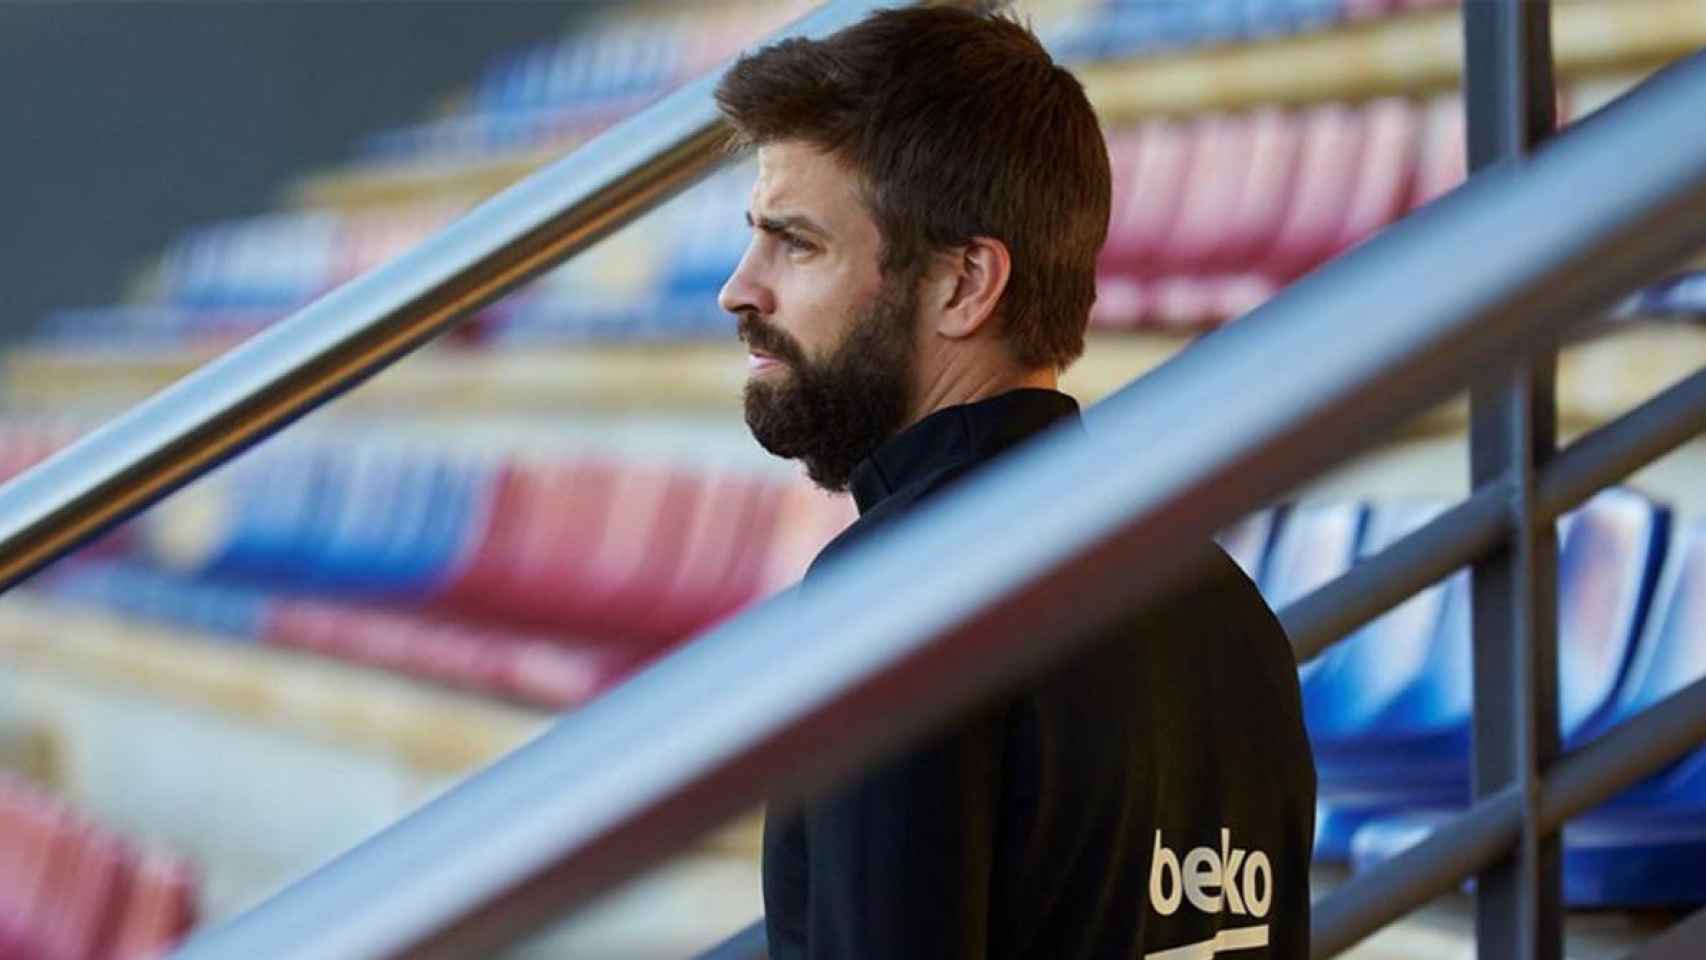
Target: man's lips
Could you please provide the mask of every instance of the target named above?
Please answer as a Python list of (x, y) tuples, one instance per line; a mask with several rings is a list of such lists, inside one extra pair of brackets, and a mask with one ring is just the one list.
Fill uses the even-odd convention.
[(749, 372), (756, 373), (782, 365), (782, 361), (771, 355), (753, 349), (748, 356), (748, 362)]

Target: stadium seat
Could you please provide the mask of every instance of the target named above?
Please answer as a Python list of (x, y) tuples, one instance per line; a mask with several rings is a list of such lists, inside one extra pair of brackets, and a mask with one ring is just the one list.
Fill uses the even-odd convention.
[(1365, 160), (1369, 121), (1361, 110), (1342, 104), (1331, 103), (1309, 107), (1296, 116), (1303, 127), (1298, 177), (1290, 194), (1286, 216), (1261, 262), (1260, 271), (1280, 283), (1288, 282), (1313, 268), (1332, 253), (1343, 232), (1351, 198), (1351, 188)]
[[(1412, 686), (1427, 661), (1428, 649), (1443, 617), (1447, 592), (1444, 585), (1434, 585), (1330, 647), (1307, 676), (1303, 688), (1306, 724), (1317, 750), (1338, 738), (1363, 732), (1405, 690)], [(1422, 501), (1377, 504), (1370, 509), (1359, 552), (1365, 556), (1376, 553), (1433, 519), (1443, 509), (1440, 504)]]
[(757, 512), (758, 501), (770, 494), (768, 487), (751, 476), (747, 469), (713, 468), (706, 470), (687, 524), (683, 524), (682, 541), (672, 574), (659, 570), (660, 596), (648, 607), (635, 609), (634, 629), (637, 635), (666, 638), (683, 637), (725, 612), (724, 585), (753, 531), (750, 526)]
[(655, 613), (672, 605), (671, 587), (684, 563), (697, 558), (689, 555), (690, 537), (696, 526), (695, 518), (701, 511), (722, 509), (727, 505), (716, 500), (714, 480), (680, 467), (634, 465), (625, 471), (595, 559), (578, 573), (577, 579), (595, 605), (586, 622), (593, 635), (620, 637), (646, 643), (679, 638), (680, 634), (660, 636), (653, 630)]
[[(1590, 734), (1595, 735), (1627, 720), (1706, 675), (1706, 525), (1695, 522), (1673, 537), (1663, 572), (1650, 606), (1644, 635), (1612, 707)], [(1702, 823), (1706, 820), (1706, 750), (1690, 755), (1614, 800), (1602, 813), (1617, 819), (1629, 813), (1650, 824), (1656, 821)]]
[(483, 523), (471, 539), (469, 548), (448, 580), (441, 600), (447, 608), (472, 616), (538, 627), (564, 626), (565, 613), (574, 614), (577, 585), (570, 578), (594, 548), (612, 504), (618, 475), (617, 465), (602, 457), (588, 457), (560, 464), (508, 463), (500, 467)]
[(1465, 117), (1460, 94), (1452, 93), (1436, 97), (1426, 107), (1422, 126), (1420, 149), (1414, 186), (1408, 202), (1411, 208), (1423, 206), (1462, 183), (1467, 176)]
[(1176, 223), (1169, 233), (1158, 265), (1169, 273), (1195, 275), (1213, 272), (1222, 265), (1214, 261), (1214, 255), (1225, 247), (1225, 236), (1241, 201), (1255, 133), (1253, 122), (1242, 115), (1208, 114), (1191, 121), (1192, 136), (1197, 145), (1193, 163), (1184, 187)]
[(138, 855), (121, 915), (114, 934), (111, 956), (115, 958), (137, 958), (157, 956), (168, 946), (182, 938), (194, 924), (196, 917), (194, 872), (186, 861), (151, 851), (143, 851)]
[[(1257, 583), (1268, 602), (1277, 612), (1348, 570), (1355, 560), (1367, 512), (1366, 506), (1359, 503), (1306, 504), (1290, 506), (1280, 519), (1267, 560), (1263, 579)], [(1302, 665), (1299, 673), (1305, 681), (1319, 666), (1320, 658)]]
[(445, 580), (457, 555), (462, 551), (483, 498), (490, 473), (473, 464), (453, 462), (443, 455), (351, 444), (338, 451), (338, 464), (322, 540), (308, 550), (308, 565), (293, 578), (305, 588), (327, 596), (424, 600)]
[(1415, 185), (1421, 121), (1415, 106), (1402, 98), (1383, 98), (1361, 107), (1367, 123), (1366, 142), (1361, 163), (1348, 197), (1349, 205), (1337, 236), (1331, 245), (1329, 256), (1336, 256), (1389, 224), (1406, 210)]
[(1287, 508), (1279, 518), (1260, 587), (1265, 598), (1275, 610), (1279, 610), (1347, 571), (1355, 560), (1368, 509), (1363, 503), (1300, 503)]
[(1276, 508), (1255, 512), (1215, 537), (1217, 541), (1253, 582), (1260, 583), (1263, 578), (1264, 564), (1281, 511)]
[(0, 928), (16, 931), (16, 935), (45, 947), (39, 927), (41, 912), (51, 893), (50, 883), (55, 867), (54, 859), (61, 851), (62, 837), (68, 826), (65, 813), (60, 806), (14, 780), (0, 780), (0, 807), (5, 812), (0, 831)]
[(69, 960), (95, 960), (108, 954), (110, 942), (116, 931), (118, 909), (130, 880), (123, 869), (125, 851), (118, 840), (86, 818), (74, 817), (59, 866), (54, 875), (52, 894), (38, 911), (37, 928), (51, 955)]
[(1250, 112), (1251, 142), (1236, 205), (1228, 221), (1226, 246), (1213, 262), (1223, 271), (1252, 271), (1272, 245), (1285, 221), (1290, 197), (1298, 179), (1303, 142), (1303, 128), (1293, 113), (1274, 107), (1263, 107)]
[(706, 627), (731, 615), (768, 592), (765, 574), (782, 520), (783, 485), (771, 481), (752, 479), (743, 522), (737, 534), (733, 556), (718, 580), (714, 597), (708, 604), (706, 617), (695, 629)]
[(159, 851), (141, 855), (105, 828), (73, 810), (67, 803), (15, 778), (0, 776), (0, 955), (9, 960), (135, 960), (156, 956), (187, 932), (194, 920), (195, 878), (187, 862)]
[(268, 642), (438, 682), (453, 687), (555, 709), (576, 706), (611, 684), (631, 667), (637, 658), (633, 652), (617, 648), (586, 646), (546, 634), (457, 621), (418, 613), (296, 599), (278, 601), (271, 607), (266, 634)]
[(1194, 162), (1196, 143), (1193, 127), (1180, 122), (1163, 119), (1147, 121), (1135, 136), (1126, 189), (1111, 212), (1109, 234), (1101, 256), (1101, 272), (1114, 277), (1146, 279), (1159, 273), (1158, 262), (1176, 220)]
[[(1335, 861), (1349, 856), (1352, 836), (1364, 823), (1405, 807), (1452, 807), (1467, 802), (1471, 679), (1467, 580), (1455, 577), (1448, 587), (1429, 655), (1403, 688), (1390, 692), (1387, 708), (1368, 718), (1360, 731), (1341, 721), (1333, 737), (1315, 740), (1321, 809), (1318, 815), (1316, 858)], [(1668, 526), (1668, 512), (1632, 491), (1614, 489), (1603, 492), (1560, 522), (1559, 698), (1561, 731), (1567, 743), (1578, 743), (1600, 731), (1638, 643), (1643, 614), (1654, 583)], [(1419, 624), (1399, 642), (1413, 644), (1426, 627)]]

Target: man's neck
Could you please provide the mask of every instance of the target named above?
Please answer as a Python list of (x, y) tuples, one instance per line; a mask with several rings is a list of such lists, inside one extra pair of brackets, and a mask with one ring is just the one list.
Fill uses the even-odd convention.
[(985, 368), (980, 370), (943, 370), (925, 385), (906, 422), (909, 426), (940, 410), (948, 407), (974, 403), (1018, 389), (1058, 389), (1058, 374), (1051, 368), (1028, 370), (1001, 369), (995, 370)]

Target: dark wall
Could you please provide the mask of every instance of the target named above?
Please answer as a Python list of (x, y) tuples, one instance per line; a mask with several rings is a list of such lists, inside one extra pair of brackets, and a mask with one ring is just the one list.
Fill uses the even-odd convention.
[(593, 6), (579, 3), (428, 0), (381, 2), (308, 2), (304, 0), (162, 0), (0, 4), (0, 339), (14, 339), (52, 307), (112, 303), (134, 270), (188, 225), (273, 209), (281, 188), (297, 176), (347, 158), (360, 135), (421, 118), (442, 98), (468, 85), (493, 56), (561, 32)]

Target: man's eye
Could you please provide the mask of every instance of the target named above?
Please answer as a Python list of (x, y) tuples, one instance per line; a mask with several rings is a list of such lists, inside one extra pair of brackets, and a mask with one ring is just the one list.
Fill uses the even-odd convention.
[(808, 252), (814, 249), (813, 245), (808, 241), (797, 235), (790, 233), (784, 233), (779, 236), (783, 243), (790, 251), (799, 252)]

